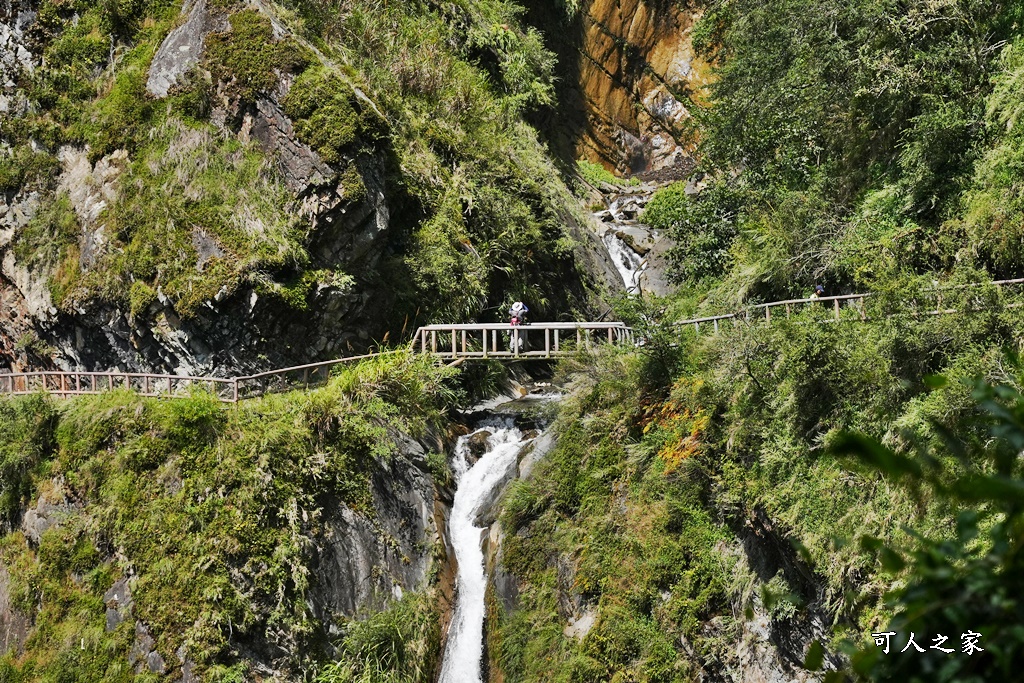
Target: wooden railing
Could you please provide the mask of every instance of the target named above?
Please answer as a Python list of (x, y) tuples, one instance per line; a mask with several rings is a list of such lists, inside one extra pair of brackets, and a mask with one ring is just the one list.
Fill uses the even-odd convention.
[(132, 390), (144, 396), (156, 397), (182, 395), (197, 387), (203, 388), (224, 401), (236, 401), (235, 378), (200, 377), (115, 371), (99, 372), (61, 371), (37, 371), (0, 374), (0, 393), (15, 395), (33, 394), (41, 391), (64, 397), (96, 394), (117, 389)]
[[(515, 326), (499, 323), (442, 324), (420, 327), (414, 335), (411, 347), (416, 352), (454, 359), (513, 358), (551, 358), (586, 349), (598, 343), (620, 344), (629, 343), (633, 340), (633, 330), (622, 322), (545, 322)], [(520, 350), (519, 339), (523, 342)]]
[[(205, 389), (225, 403), (269, 393), (324, 384), (335, 366), (380, 355), (375, 353), (280, 369), (234, 378), (202, 377), (126, 372), (43, 371), (0, 374), (0, 394), (21, 395), (43, 391), (63, 397), (93, 394), (123, 388), (151, 397), (184, 396), (196, 387)], [(597, 343), (634, 344), (634, 331), (622, 322), (546, 322), (517, 326), (500, 323), (479, 323), (423, 326), (417, 330), (411, 343), (411, 350), (445, 359), (520, 358), (550, 358), (588, 349)], [(675, 327), (693, 326), (697, 332), (709, 329), (718, 332), (722, 323), (761, 320), (770, 323), (773, 317), (789, 317), (801, 308), (813, 305), (825, 307), (834, 319), (867, 320), (865, 301), (873, 295), (866, 293), (778, 301), (753, 305), (739, 312), (690, 319), (676, 322)], [(941, 315), (966, 311), (944, 307), (942, 293), (980, 286), (968, 284), (937, 288), (924, 293), (930, 298), (922, 311), (913, 297), (908, 298), (907, 315)], [(999, 288), (1024, 284), (1024, 278), (991, 282)], [(1006, 305), (1010, 309), (1024, 306), (1022, 302)], [(521, 350), (516, 342), (521, 339), (524, 343)]]
[(714, 332), (718, 332), (722, 321), (732, 321), (736, 323), (761, 319), (770, 322), (772, 318), (774, 309), (783, 309), (775, 313), (776, 317), (781, 314), (788, 318), (802, 307), (813, 304), (831, 309), (836, 320), (840, 320), (842, 307), (855, 310), (861, 320), (866, 319), (864, 300), (871, 294), (851, 294), (836, 296), (787, 300), (754, 305), (739, 312), (684, 320), (674, 323), (678, 327), (692, 326), (699, 332), (703, 324), (706, 328), (710, 323)]

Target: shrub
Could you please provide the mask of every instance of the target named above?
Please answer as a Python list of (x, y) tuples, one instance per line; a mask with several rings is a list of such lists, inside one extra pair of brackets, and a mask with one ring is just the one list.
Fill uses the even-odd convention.
[(698, 196), (692, 198), (686, 194), (685, 183), (679, 182), (660, 190), (654, 195), (639, 219), (653, 228), (666, 231), (676, 242), (668, 254), (676, 280), (692, 282), (721, 276), (730, 265), (730, 247), (738, 232), (740, 217), (741, 198), (723, 179), (714, 182)]

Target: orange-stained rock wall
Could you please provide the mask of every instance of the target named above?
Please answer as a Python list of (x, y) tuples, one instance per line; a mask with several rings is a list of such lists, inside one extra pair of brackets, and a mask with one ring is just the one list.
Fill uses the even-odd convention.
[[(696, 15), (672, 0), (586, 0), (576, 20), (560, 27), (554, 13), (531, 8), (531, 19), (541, 27), (560, 60), (560, 113), (545, 123), (560, 152), (599, 162), (622, 173), (651, 171), (687, 163), (693, 140), (690, 118), (691, 99), (706, 82), (708, 67), (693, 54), (690, 36)], [(536, 0), (535, 5), (551, 0)]]

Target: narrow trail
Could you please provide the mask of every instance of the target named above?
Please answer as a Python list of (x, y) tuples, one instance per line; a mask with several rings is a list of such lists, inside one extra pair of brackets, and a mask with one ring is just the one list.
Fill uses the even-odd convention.
[[(23, 395), (45, 392), (62, 397), (95, 394), (123, 388), (151, 397), (172, 397), (184, 395), (195, 387), (205, 388), (224, 402), (232, 403), (273, 392), (306, 388), (324, 383), (335, 366), (402, 351), (389, 350), (374, 353), (285, 368), (239, 377), (190, 376), (112, 371), (39, 371), (0, 373), (0, 395)], [(556, 323), (534, 323), (517, 329), (502, 323), (445, 324), (422, 326), (413, 335), (408, 350), (442, 359), (478, 359), (519, 360), (531, 358), (552, 358), (589, 350), (597, 343), (634, 345), (634, 331), (622, 322), (580, 321)], [(735, 325), (790, 317), (806, 306), (822, 306), (830, 310), (833, 320), (870, 321), (865, 304), (871, 292), (812, 298), (783, 300), (747, 306), (736, 312), (677, 321), (671, 324), (678, 329), (690, 326), (697, 332), (719, 332), (723, 323), (729, 322)], [(943, 293), (990, 285), (1002, 290), (1024, 284), (1024, 278), (971, 285), (938, 288), (927, 293), (929, 300), (921, 303), (910, 299), (901, 314), (916, 316), (945, 315), (989, 310), (990, 306), (984, 301), (965, 309), (948, 308), (943, 302)], [(511, 351), (504, 345), (508, 334), (526, 334), (532, 341), (526, 351)], [(1004, 305), (1008, 309), (1024, 307), (1024, 301)]]

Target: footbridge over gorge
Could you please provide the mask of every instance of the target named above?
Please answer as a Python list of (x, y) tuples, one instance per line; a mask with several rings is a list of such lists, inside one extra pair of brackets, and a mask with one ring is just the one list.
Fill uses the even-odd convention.
[[(210, 391), (222, 401), (231, 403), (268, 393), (307, 388), (326, 382), (333, 369), (348, 363), (400, 351), (393, 350), (285, 368), (239, 377), (204, 377), (112, 371), (40, 371), (0, 373), (0, 394), (19, 395), (45, 392), (62, 397), (95, 394), (117, 389), (129, 389), (147, 397), (171, 397), (184, 395), (196, 387)], [(578, 322), (539, 322), (523, 326), (495, 323), (437, 324), (420, 327), (413, 335), (409, 347), (412, 352), (434, 356), (441, 362), (494, 359), (502, 361), (553, 358), (592, 350), (601, 345), (631, 346), (637, 344), (633, 329), (619, 321), (582, 321)], [(738, 312), (679, 321), (673, 324), (681, 336), (686, 328), (698, 334), (718, 334), (723, 326), (770, 323), (787, 318), (810, 306), (819, 312), (806, 323), (872, 322), (865, 305), (871, 294), (850, 294), (828, 297), (786, 300), (748, 306)], [(1024, 308), (1024, 300), (1006, 301), (1011, 292), (1019, 299), (1023, 279), (937, 288), (901, 299), (899, 310), (884, 315), (928, 316), (971, 313), (995, 308), (1016, 309)], [(967, 290), (969, 294), (956, 297), (950, 295)], [(950, 299), (958, 299), (957, 307), (950, 307)]]
[[(196, 388), (208, 391), (224, 402), (234, 402), (268, 393), (309, 388), (326, 382), (335, 367), (399, 351), (392, 350), (279, 369), (238, 377), (195, 376), (126, 372), (118, 370), (100, 371), (56, 370), (0, 373), (0, 395), (25, 395), (43, 392), (62, 397), (97, 394), (118, 389), (131, 390), (148, 397), (171, 397), (184, 395)], [(587, 352), (599, 344), (633, 344), (633, 330), (621, 322), (540, 322), (523, 326), (496, 323), (442, 324), (421, 327), (415, 333), (409, 348), (412, 352), (432, 355), (441, 361), (494, 359), (505, 360), (555, 358), (580, 351)]]

